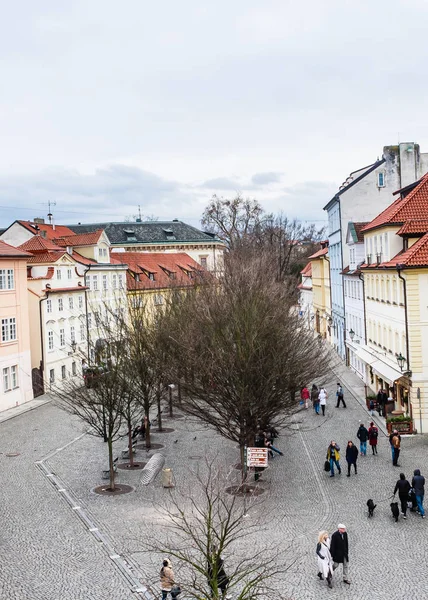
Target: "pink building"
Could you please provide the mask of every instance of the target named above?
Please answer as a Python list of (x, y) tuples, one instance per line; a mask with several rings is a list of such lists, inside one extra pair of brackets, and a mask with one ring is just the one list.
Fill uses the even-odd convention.
[(0, 412), (33, 399), (31, 370), (30, 337), (27, 282), (27, 260), (31, 255), (0, 240), (0, 319), (1, 323), (0, 344)]

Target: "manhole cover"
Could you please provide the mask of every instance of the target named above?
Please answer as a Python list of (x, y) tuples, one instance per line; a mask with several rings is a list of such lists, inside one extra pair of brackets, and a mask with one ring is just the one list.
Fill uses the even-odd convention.
[(132, 465), (132, 466), (128, 463), (122, 463), (117, 465), (117, 468), (125, 470), (140, 470), (144, 468), (147, 463), (145, 462), (137, 462)]
[(244, 486), (235, 485), (237, 486), (231, 486), (225, 489), (226, 493), (240, 497), (247, 496), (253, 497), (258, 496), (264, 493), (264, 489), (257, 486), (253, 486), (248, 484)]
[(126, 494), (134, 491), (134, 488), (128, 485), (120, 484), (115, 484), (115, 488), (112, 492), (109, 487), (109, 483), (101, 486), (96, 487), (93, 491), (97, 494), (101, 495), (114, 496)]
[(169, 433), (174, 432), (174, 430), (173, 428), (163, 427), (162, 430), (156, 429), (153, 431), (156, 433), (161, 433), (159, 434), (165, 433)]
[(163, 444), (155, 443), (151, 443), (150, 447), (148, 449), (145, 444), (137, 444), (136, 447), (138, 449), (150, 451), (150, 450), (163, 448), (164, 446)]
[(6, 453), (5, 457), (16, 457), (20, 455), (20, 453), (12, 452), (10, 453)]
[(199, 460), (203, 458), (202, 455), (192, 455), (194, 456), (189, 456), (188, 459), (191, 460)]

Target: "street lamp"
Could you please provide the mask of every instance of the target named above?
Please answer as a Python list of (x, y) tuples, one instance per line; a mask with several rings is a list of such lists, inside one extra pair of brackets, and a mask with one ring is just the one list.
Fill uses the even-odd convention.
[(72, 352), (74, 353), (76, 351), (77, 343), (73, 340), (71, 343)]
[(349, 335), (352, 342), (355, 336), (355, 333), (352, 328), (349, 331)]
[(406, 358), (402, 356), (401, 351), (397, 357), (397, 362), (399, 366), (401, 371), (403, 371), (404, 363), (406, 362)]

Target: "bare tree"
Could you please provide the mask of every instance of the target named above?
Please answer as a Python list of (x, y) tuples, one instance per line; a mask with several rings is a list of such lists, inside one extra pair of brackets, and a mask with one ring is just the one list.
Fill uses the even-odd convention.
[[(255, 518), (250, 522), (244, 518), (246, 511), (241, 500), (234, 495), (229, 494), (224, 490), (230, 482), (225, 471), (207, 458), (204, 465), (204, 472), (190, 472), (191, 489), (174, 492), (161, 512), (165, 525), (163, 529), (167, 532), (165, 542), (159, 537), (155, 543), (146, 544), (149, 550), (168, 555), (176, 559), (180, 569), (180, 583), (187, 598), (198, 600), (206, 599), (219, 600), (224, 597), (222, 590), (226, 587), (236, 600), (254, 600), (271, 596), (273, 591), (269, 586), (270, 582), (280, 570), (275, 560), (277, 553), (264, 548), (263, 552), (243, 551), (246, 545), (252, 549), (251, 535), (257, 536), (261, 525), (259, 519)], [(256, 508), (258, 501), (254, 499), (252, 507)]]
[(183, 409), (214, 428), (223, 436), (238, 443), (241, 449), (242, 466), (245, 445), (253, 445), (255, 436), (259, 428), (273, 422), (286, 422), (297, 408), (293, 390), (320, 375), (327, 366), (325, 353), (299, 319), (292, 294), (284, 284), (276, 279), (269, 255), (248, 250), (229, 254), (226, 260), (224, 278), (216, 285), (200, 285), (169, 307), (164, 326), (165, 342), (170, 348), (169, 364), (176, 380), (181, 375), (183, 394)]

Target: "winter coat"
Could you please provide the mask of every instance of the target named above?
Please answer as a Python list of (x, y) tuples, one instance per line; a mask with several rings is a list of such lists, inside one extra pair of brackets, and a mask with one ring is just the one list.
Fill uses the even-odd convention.
[(310, 394), (309, 390), (305, 387), (304, 387), (301, 392), (301, 398), (304, 400), (308, 400), (310, 398)]
[(393, 439), (396, 435), (401, 443), (401, 436), (397, 433), (398, 434), (391, 433), (389, 437), (389, 441), (392, 447), (393, 445)]
[(321, 388), (321, 389), (318, 396), (320, 404), (322, 405), (326, 405), (327, 393), (324, 388)]
[(399, 497), (402, 498), (407, 499), (409, 492), (411, 488), (409, 481), (405, 479), (404, 480), (400, 479), (399, 479), (396, 484), (394, 490), (394, 495), (398, 492)]
[(360, 425), (360, 426), (357, 433), (357, 437), (360, 441), (361, 442), (367, 442), (369, 435), (368, 430), (363, 426), (365, 425)]
[(412, 487), (414, 488), (416, 496), (420, 496), (424, 495), (424, 490), (425, 478), (420, 474), (420, 470), (416, 469), (414, 472), (414, 476), (412, 479)]
[(342, 534), (338, 531), (333, 533), (331, 539), (330, 550), (333, 561), (337, 563), (342, 563), (345, 561), (349, 561), (348, 549), (348, 537), (346, 531)]
[(333, 574), (333, 562), (332, 557), (330, 551), (330, 540), (328, 537), (324, 542), (318, 543), (316, 548), (316, 552), (318, 559), (318, 572), (321, 572), (325, 580), (330, 575), (328, 574)]
[(358, 449), (354, 444), (351, 446), (347, 446), (346, 451), (346, 461), (350, 464), (355, 464), (357, 460), (358, 456)]
[(174, 573), (171, 567), (171, 563), (168, 561), (169, 565), (165, 567), (163, 566), (160, 572), (160, 580), (161, 590), (166, 591), (171, 591), (171, 589), (174, 584)]
[(316, 386), (312, 388), (311, 393), (311, 399), (314, 404), (318, 402), (319, 402), (319, 397), (318, 399), (319, 392), (318, 388)]
[(400, 448), (401, 440), (401, 436), (397, 435), (394, 435), (392, 439), (392, 445), (394, 448), (395, 449), (399, 450)]
[(373, 432), (375, 432), (376, 431), (378, 435), (378, 429), (376, 426), (372, 426), (374, 427), (369, 427), (368, 432), (369, 440), (369, 444), (372, 446), (376, 446), (378, 442), (378, 436), (379, 435), (374, 436)]
[(340, 455), (339, 450), (340, 452), (340, 447), (336, 444), (334, 447), (330, 445), (328, 448), (327, 453), (327, 460), (329, 460), (332, 458), (337, 461), (340, 459)]

